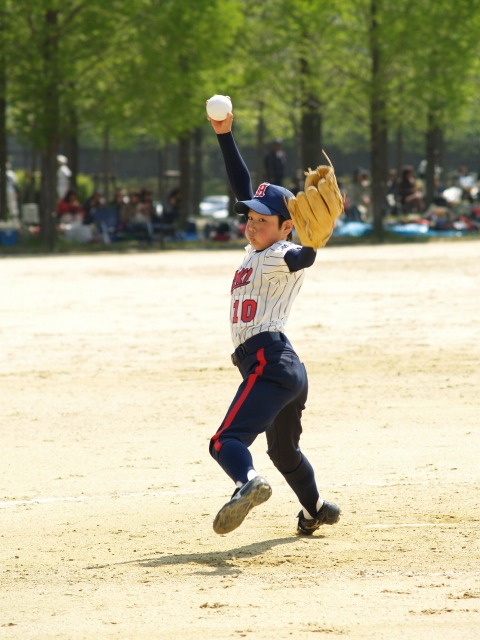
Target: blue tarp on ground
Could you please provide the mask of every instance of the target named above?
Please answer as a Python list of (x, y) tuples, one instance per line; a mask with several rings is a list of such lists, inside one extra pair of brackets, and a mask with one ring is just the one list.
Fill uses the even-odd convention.
[(338, 223), (333, 232), (333, 236), (343, 236), (360, 237), (372, 232), (373, 228), (371, 224), (360, 222), (355, 222), (344, 222)]
[(427, 224), (417, 223), (406, 223), (397, 225), (387, 226), (386, 230), (395, 233), (412, 236), (413, 235), (425, 237), (459, 237), (467, 234), (466, 232), (458, 230), (437, 230), (431, 229)]
[[(467, 230), (435, 230), (430, 228), (428, 224), (420, 223), (407, 223), (403, 224), (385, 225), (385, 231), (407, 236), (432, 237), (460, 237), (472, 233)], [(369, 234), (373, 232), (373, 225), (362, 222), (339, 222), (334, 230), (333, 237), (361, 237)]]

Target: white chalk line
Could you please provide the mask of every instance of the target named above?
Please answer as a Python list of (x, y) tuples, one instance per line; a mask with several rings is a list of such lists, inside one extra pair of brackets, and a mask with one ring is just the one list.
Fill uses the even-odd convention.
[[(399, 528), (418, 528), (423, 527), (430, 528), (434, 527), (449, 528), (457, 528), (460, 523), (417, 523), (375, 523), (373, 524), (366, 525), (366, 528), (382, 529)], [(466, 523), (461, 523), (463, 527)]]
[(62, 502), (83, 502), (99, 500), (129, 498), (154, 497), (186, 495), (200, 495), (202, 491), (182, 490), (177, 489), (173, 490), (169, 490), (138, 492), (91, 495), (67, 496), (41, 497), (29, 499), (24, 499), (0, 500), (0, 508), (16, 506), (22, 506), (57, 503)]
[[(48, 496), (25, 499), (10, 499), (0, 500), (0, 509), (11, 507), (48, 504), (67, 502), (84, 502), (111, 499), (176, 496), (185, 495), (205, 495), (205, 490), (173, 489), (166, 489), (162, 490), (135, 492), (126, 492), (118, 493), (69, 496)], [(420, 523), (412, 524), (383, 524), (379, 523), (367, 525), (370, 528), (376, 528), (426, 526), (444, 526), (454, 527), (458, 525), (454, 524)], [(344, 484), (340, 486), (330, 486), (330, 490), (335, 489), (339, 490), (347, 486), (366, 486), (389, 487), (408, 485), (416, 483), (377, 483), (373, 482), (371, 483), (357, 483), (349, 485)], [(472, 484), (468, 481), (459, 484)]]

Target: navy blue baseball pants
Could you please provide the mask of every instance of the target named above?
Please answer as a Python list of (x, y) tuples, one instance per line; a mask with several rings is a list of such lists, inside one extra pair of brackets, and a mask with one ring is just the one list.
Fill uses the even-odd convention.
[(266, 432), (269, 457), (294, 491), (302, 505), (311, 513), (316, 513), (316, 504), (319, 496), (312, 467), (300, 449), (299, 442), (302, 431), (301, 418), (308, 395), (308, 381), (305, 368), (285, 335), (280, 333), (264, 332), (254, 336), (238, 347), (231, 358), (239, 369), (243, 379), (220, 427), (210, 442), (210, 453), (234, 482), (247, 482), (248, 471), (254, 468), (251, 454), (248, 448), (260, 433)]

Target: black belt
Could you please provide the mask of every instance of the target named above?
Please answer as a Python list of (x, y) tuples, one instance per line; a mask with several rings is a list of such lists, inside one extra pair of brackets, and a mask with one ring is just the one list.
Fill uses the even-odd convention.
[(277, 332), (263, 332), (253, 336), (237, 347), (231, 357), (233, 363), (236, 367), (243, 358), (249, 354), (254, 353), (259, 349), (275, 342), (280, 342), (278, 341), (286, 342), (286, 337), (283, 333)]

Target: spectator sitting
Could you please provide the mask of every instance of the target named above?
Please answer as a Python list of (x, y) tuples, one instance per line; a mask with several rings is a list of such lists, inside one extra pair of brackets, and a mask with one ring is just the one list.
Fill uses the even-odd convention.
[(56, 211), (58, 221), (62, 224), (82, 224), (84, 215), (84, 212), (81, 206), (75, 191), (71, 189), (69, 189), (63, 198), (58, 201)]
[(122, 207), (127, 201), (127, 193), (125, 189), (121, 188), (117, 188), (111, 201), (110, 206), (116, 209), (118, 215), (120, 215), (120, 211)]
[(459, 186), (462, 190), (462, 200), (468, 201), (472, 203), (476, 197), (478, 193), (476, 176), (474, 174), (470, 173), (467, 166), (463, 165), (459, 168), (457, 178), (457, 182)]
[(180, 216), (180, 204), (181, 198), (180, 193), (180, 189), (177, 187), (170, 191), (168, 198), (168, 202), (165, 208), (164, 212), (162, 216), (162, 223), (169, 225), (176, 225)]
[(453, 229), (453, 218), (452, 213), (449, 208), (445, 207), (441, 207), (432, 205), (430, 209), (429, 215), (430, 221), (430, 228), (437, 231), (447, 231)]
[(120, 206), (119, 216), (120, 226), (121, 229), (124, 230), (132, 223), (132, 221), (137, 214), (137, 210), (140, 204), (140, 192), (135, 190), (131, 190), (128, 195), (123, 201)]
[(423, 193), (417, 184), (415, 177), (414, 168), (411, 166), (405, 166), (402, 171), (401, 177), (398, 183), (398, 194), (403, 213), (422, 212), (426, 209), (425, 208)]
[(216, 225), (212, 230), (211, 239), (217, 241), (228, 241), (232, 236), (230, 226), (227, 221), (221, 222)]
[(86, 201), (83, 206), (84, 213), (83, 224), (90, 224), (94, 223), (92, 215), (99, 208), (104, 205), (104, 200), (101, 193), (96, 190)]
[(439, 177), (434, 177), (434, 193), (433, 204), (440, 207), (449, 207), (450, 205), (448, 201), (443, 194), (445, 190), (445, 186), (440, 181)]
[(153, 230), (151, 217), (149, 213), (142, 204), (141, 197), (141, 193), (137, 190), (133, 190), (125, 201), (121, 204), (119, 217), (120, 221), (120, 229), (128, 233), (131, 233), (136, 236), (142, 236), (149, 242), (153, 242)]
[(368, 215), (370, 203), (370, 185), (368, 171), (358, 168), (354, 171), (352, 184), (347, 190), (347, 196), (345, 204), (345, 219), (348, 223), (353, 221), (358, 222), (365, 221)]
[(387, 208), (388, 213), (394, 216), (398, 214), (398, 173), (396, 169), (393, 168), (389, 170), (387, 182), (387, 190), (386, 199), (388, 210)]
[(175, 239), (177, 236), (177, 223), (180, 217), (180, 191), (178, 187), (176, 187), (169, 192), (167, 201), (161, 214), (157, 213), (153, 206), (154, 214), (153, 212), (154, 227), (155, 231), (159, 233), (161, 238), (168, 237)]
[(155, 207), (153, 203), (153, 194), (151, 190), (144, 187), (140, 193), (140, 198), (139, 211), (144, 217), (150, 221), (150, 223), (155, 219), (156, 213)]

